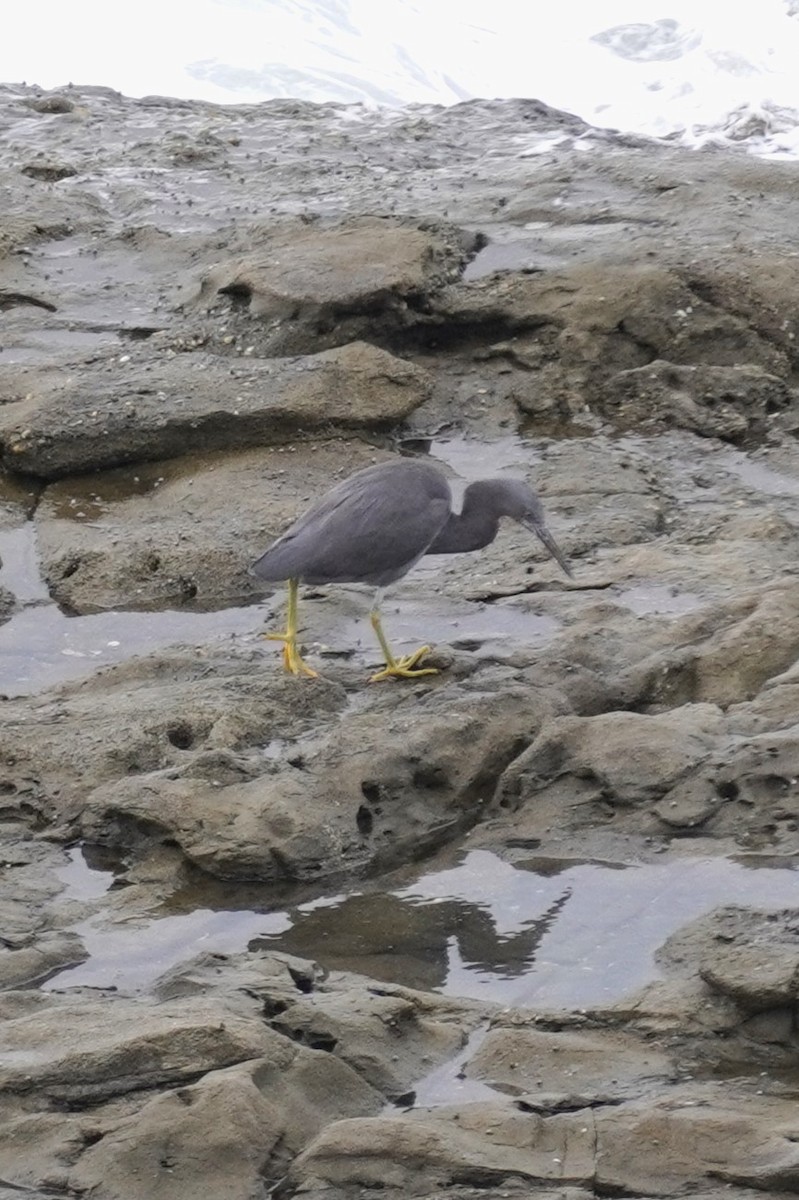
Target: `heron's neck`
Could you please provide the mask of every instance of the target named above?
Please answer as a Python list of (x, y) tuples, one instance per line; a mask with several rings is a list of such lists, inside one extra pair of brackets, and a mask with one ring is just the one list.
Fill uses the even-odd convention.
[(499, 523), (499, 515), (485, 504), (486, 497), (481, 494), (485, 489), (485, 481), (480, 481), (469, 485), (465, 490), (461, 513), (451, 513), (447, 522), (427, 551), (428, 554), (448, 554), (480, 549), (491, 543), (496, 536)]

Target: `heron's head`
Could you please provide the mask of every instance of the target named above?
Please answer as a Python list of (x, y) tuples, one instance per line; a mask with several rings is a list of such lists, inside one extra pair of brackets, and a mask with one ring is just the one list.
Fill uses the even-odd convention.
[(568, 576), (572, 578), (572, 572), (565, 557), (549, 531), (546, 522), (544, 509), (540, 499), (530, 486), (522, 480), (502, 480), (502, 498), (505, 509), (504, 515), (511, 517), (534, 533)]

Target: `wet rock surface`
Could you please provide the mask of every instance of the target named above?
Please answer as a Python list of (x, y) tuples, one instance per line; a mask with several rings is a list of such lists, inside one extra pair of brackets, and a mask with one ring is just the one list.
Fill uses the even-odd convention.
[[(709, 147), (701, 152), (598, 131), (532, 100), (377, 113), (287, 101), (228, 109), (155, 97), (132, 102), (106, 89), (0, 87), (0, 170), (6, 201), (0, 224), (0, 705), (0, 1042), (0, 1195), (85, 1196), (95, 1200), (291, 1197), (698, 1196), (741, 1199), (799, 1191), (796, 856), (799, 849), (799, 660), (796, 167)], [(388, 638), (403, 653), (429, 641), (437, 676), (367, 686), (380, 656), (370, 637), (367, 596), (357, 587), (300, 590), (303, 650), (319, 679), (290, 679), (261, 630), (280, 627), (282, 597), (248, 575), (248, 564), (315, 498), (354, 470), (399, 454), (430, 454), (454, 485), (501, 473), (533, 482), (575, 573), (568, 581), (525, 529), (509, 523), (479, 555), (429, 556), (390, 592), (383, 609)]]
[[(157, 354), (142, 370), (130, 369), (127, 387), (116, 382), (109, 397), (109, 376), (119, 377), (120, 364), (115, 358), (77, 376), (58, 371), (11, 373), (6, 385), (2, 458), (15, 472), (48, 478), (172, 456), (279, 441), (308, 432), (390, 428), (423, 402), (430, 390), (425, 371), (364, 343), (354, 343), (304, 359), (233, 362), (197, 354), (189, 366), (173, 357), (159, 363)], [(228, 397), (231, 382), (236, 395)]]

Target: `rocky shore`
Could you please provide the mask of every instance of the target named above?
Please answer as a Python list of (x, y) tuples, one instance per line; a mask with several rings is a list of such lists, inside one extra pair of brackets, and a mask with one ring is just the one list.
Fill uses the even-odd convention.
[[(0, 1199), (160, 1200), (306, 1198), (690, 1196), (735, 1200), (799, 1192), (797, 996), (799, 992), (799, 345), (799, 164), (761, 162), (736, 149), (696, 150), (595, 130), (534, 100), (386, 111), (282, 101), (235, 109), (72, 86), (55, 92), (0, 86), (0, 608), (2, 856), (0, 871)], [(511, 524), (480, 554), (426, 559), (389, 594), (385, 629), (403, 651), (428, 640), (440, 674), (406, 684), (365, 682), (378, 661), (360, 588), (306, 589), (301, 602), (305, 652), (319, 679), (287, 678), (262, 628), (279, 623), (283, 596), (264, 593), (246, 569), (274, 536), (338, 478), (397, 454), (431, 454), (454, 483), (506, 472), (532, 482), (575, 572), (568, 581), (526, 530)]]

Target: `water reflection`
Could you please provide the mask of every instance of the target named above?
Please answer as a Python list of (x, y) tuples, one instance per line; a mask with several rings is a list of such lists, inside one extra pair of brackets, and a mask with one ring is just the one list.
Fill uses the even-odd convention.
[(337, 906), (294, 911), (291, 925), (277, 937), (256, 938), (252, 948), (274, 949), (277, 941), (281, 950), (306, 958), (322, 958), (325, 964), (375, 977), (383, 981), (406, 985), (426, 990), (449, 990), (447, 986), (454, 961), (468, 962), (468, 969), (484, 976), (507, 980), (524, 975), (534, 963), (538, 944), (569, 896), (566, 890), (540, 914), (506, 936), (499, 936), (492, 914), (479, 903), (461, 899), (438, 899), (431, 902), (403, 894), (362, 895), (349, 896)]
[(474, 850), (454, 866), (424, 873), (406, 887), (322, 898), (269, 913), (269, 890), (210, 884), (204, 902), (198, 888), (192, 889), (190, 911), (176, 912), (173, 897), (170, 913), (150, 914), (110, 927), (101, 913), (76, 928), (90, 954), (87, 961), (49, 980), (49, 989), (87, 984), (135, 990), (149, 987), (160, 974), (204, 951), (235, 953), (250, 948), (282, 951), (318, 961), (324, 968), (353, 971), (378, 980), (509, 1005), (581, 1007), (617, 1000), (658, 975), (655, 952), (678, 927), (719, 905), (736, 903), (765, 909), (796, 904), (797, 873), (788, 866), (759, 868), (725, 859), (686, 859), (652, 866), (543, 860), (512, 866), (488, 851)]

